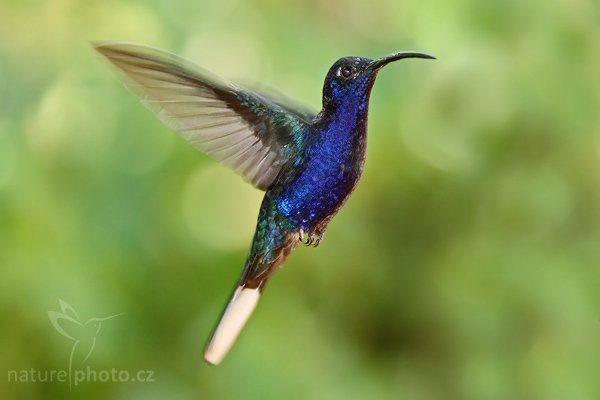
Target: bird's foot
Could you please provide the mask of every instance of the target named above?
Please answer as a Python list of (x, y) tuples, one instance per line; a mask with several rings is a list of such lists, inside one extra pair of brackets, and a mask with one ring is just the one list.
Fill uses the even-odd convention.
[(300, 233), (300, 241), (308, 247), (309, 246), (317, 247), (320, 243), (322, 239), (323, 235), (323, 233), (319, 233), (315, 232), (309, 233), (302, 231)]

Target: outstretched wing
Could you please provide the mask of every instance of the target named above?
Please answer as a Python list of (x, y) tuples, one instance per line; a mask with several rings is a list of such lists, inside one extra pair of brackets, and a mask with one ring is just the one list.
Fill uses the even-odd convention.
[(297, 112), (279, 102), (224, 81), (195, 65), (175, 55), (143, 45), (113, 42), (93, 44), (96, 49), (124, 73), (126, 85), (153, 111), (164, 124), (173, 129), (198, 149), (229, 166), (258, 188), (265, 190), (273, 184), (283, 166), (298, 147), (304, 127), (312, 117), (301, 110)]

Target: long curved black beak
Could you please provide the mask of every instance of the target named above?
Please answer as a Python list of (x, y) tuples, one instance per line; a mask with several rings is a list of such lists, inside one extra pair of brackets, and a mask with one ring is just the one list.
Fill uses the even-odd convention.
[(425, 53), (415, 52), (400, 52), (394, 53), (389, 55), (372, 61), (367, 67), (372, 70), (376, 70), (380, 69), (384, 66), (391, 62), (406, 58), (408, 58), (437, 59), (433, 56)]

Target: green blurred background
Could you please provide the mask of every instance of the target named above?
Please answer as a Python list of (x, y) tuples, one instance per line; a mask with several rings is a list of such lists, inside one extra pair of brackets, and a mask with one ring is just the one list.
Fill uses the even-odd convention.
[[(0, 370), (0, 399), (513, 399), (600, 399), (600, 4), (593, 0), (507, 0), (333, 1), (280, 2), (272, 0), (239, 1), (153, 0), (149, 1), (3, 0), (0, 9)], [(239, 274), (252, 236), (261, 193), (172, 134), (120, 84), (106, 62), (93, 52), (88, 40), (121, 40), (141, 42), (178, 53), (225, 77), (239, 81), (264, 83), (319, 109), (323, 79), (331, 63), (345, 55), (376, 57), (398, 50), (418, 50), (437, 55), (438, 61), (408, 60), (391, 65), (381, 73), (372, 93), (367, 162), (361, 185), (331, 225), (319, 249), (299, 248), (269, 285), (260, 306), (228, 358), (217, 368), (202, 363), (203, 346)], [(46, 312), (59, 310), (59, 297), (74, 307), (82, 319), (125, 313), (104, 323), (87, 365), (96, 370), (154, 370), (154, 383), (86, 382), (69, 390), (69, 384), (8, 382), (8, 370), (66, 370), (72, 343), (53, 328)]]

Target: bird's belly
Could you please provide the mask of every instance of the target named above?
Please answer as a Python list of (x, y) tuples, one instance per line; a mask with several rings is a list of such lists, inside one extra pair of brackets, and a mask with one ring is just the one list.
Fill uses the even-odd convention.
[(298, 227), (306, 231), (310, 231), (317, 225), (337, 212), (351, 193), (359, 180), (362, 169), (362, 157), (357, 163), (354, 159), (334, 162), (326, 160), (314, 160), (306, 164), (301, 173), (294, 177), (286, 188), (280, 194), (276, 200), (279, 211)]

